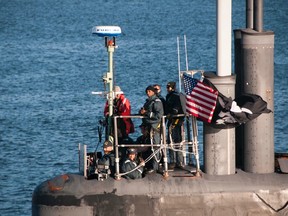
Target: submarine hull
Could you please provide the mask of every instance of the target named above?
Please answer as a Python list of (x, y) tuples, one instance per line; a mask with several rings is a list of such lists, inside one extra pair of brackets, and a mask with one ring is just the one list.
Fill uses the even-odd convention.
[(162, 215), (206, 215), (210, 216), (225, 215), (288, 215), (288, 175), (276, 173), (268, 174), (251, 174), (238, 169), (235, 175), (214, 176), (202, 173), (201, 177), (196, 177), (185, 171), (175, 172), (165, 179), (159, 174), (154, 173), (146, 176), (142, 179), (135, 180), (121, 179), (116, 181), (112, 177), (104, 181), (86, 180), (83, 176), (76, 174), (66, 174), (44, 182), (37, 187), (34, 191), (32, 201), (32, 216), (57, 215), (87, 215), (91, 216), (114, 215)]

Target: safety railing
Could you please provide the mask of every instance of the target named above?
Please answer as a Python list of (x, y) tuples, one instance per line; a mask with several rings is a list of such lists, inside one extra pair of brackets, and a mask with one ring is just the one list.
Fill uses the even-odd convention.
[[(118, 130), (117, 119), (122, 118), (145, 118), (142, 116), (137, 115), (127, 116), (113, 116), (114, 129), (115, 161), (115, 178), (119, 179), (127, 173), (120, 173), (120, 161), (119, 148), (132, 148), (150, 147), (154, 150), (150, 156), (145, 160), (145, 163), (152, 159), (160, 150), (163, 155), (163, 176), (168, 178), (168, 156), (167, 154), (168, 150), (179, 151), (183, 153), (184, 165), (187, 165), (187, 158), (189, 164), (193, 164), (193, 155), (195, 160), (195, 176), (200, 176), (200, 167), (198, 145), (198, 130), (197, 125), (196, 118), (190, 115), (179, 114), (168, 117), (171, 118), (182, 118), (184, 121), (181, 127), (181, 135), (182, 139), (179, 143), (174, 143), (172, 137), (172, 130), (168, 129), (166, 124), (167, 120), (167, 116), (163, 116), (161, 122), (161, 128), (160, 132), (161, 136), (161, 140), (160, 143), (153, 143), (152, 140), (153, 140), (150, 136), (151, 144), (133, 143), (119, 143), (118, 134)], [(167, 143), (167, 139), (168, 135), (171, 142)], [(140, 165), (134, 169), (129, 172), (131, 172), (140, 167)]]

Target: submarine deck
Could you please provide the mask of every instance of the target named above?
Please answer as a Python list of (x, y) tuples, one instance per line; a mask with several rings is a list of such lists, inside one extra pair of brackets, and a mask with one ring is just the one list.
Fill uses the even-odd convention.
[(160, 174), (156, 173), (148, 174), (143, 179), (131, 180), (123, 178), (117, 180), (110, 178), (103, 181), (91, 180), (87, 180), (82, 176), (78, 174), (67, 174), (56, 177), (39, 185), (34, 191), (32, 206), (33, 215), (46, 215), (42, 212), (51, 213), (58, 213), (59, 209), (65, 213), (60, 215), (80, 215), (78, 214), (93, 215), (206, 215), (288, 215), (288, 175), (279, 173), (262, 174), (248, 173), (238, 169), (234, 175), (224, 175), (218, 176), (201, 173), (200, 177), (194, 176), (189, 170), (185, 169), (177, 170), (169, 173), (169, 177), (165, 178)]

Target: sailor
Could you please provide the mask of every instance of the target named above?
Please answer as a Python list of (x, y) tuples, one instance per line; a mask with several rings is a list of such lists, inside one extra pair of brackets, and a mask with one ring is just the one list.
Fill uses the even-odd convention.
[[(131, 114), (131, 107), (130, 102), (125, 96), (123, 92), (119, 86), (115, 86), (114, 88), (115, 98), (113, 102), (114, 107), (113, 112), (114, 115), (121, 116), (130, 116)], [(128, 137), (128, 133), (129, 134), (134, 132), (134, 125), (131, 119), (132, 118), (118, 118), (117, 124), (118, 130), (118, 137), (120, 142)], [(109, 112), (109, 110), (108, 101), (107, 101), (105, 106), (104, 113), (105, 116), (108, 116)]]
[(111, 176), (113, 176), (115, 172), (115, 158), (113, 146), (113, 140), (107, 140), (103, 143), (103, 147), (104, 155), (98, 160), (97, 165), (99, 171), (104, 172), (109, 174), (110, 172)]
[[(144, 144), (147, 146), (142, 147), (137, 147), (138, 156), (144, 159), (145, 161), (153, 152), (151, 151), (151, 147), (148, 147), (149, 144), (151, 143), (150, 138), (150, 133), (147, 126), (146, 127), (143, 123), (139, 126), (141, 130), (141, 135), (136, 139), (135, 144), (138, 145)], [(145, 164), (145, 168), (144, 169), (145, 171), (149, 170), (153, 170), (153, 165), (152, 160), (148, 160)]]
[[(150, 136), (148, 128), (145, 124), (142, 123), (139, 127), (141, 130), (141, 135), (136, 139), (135, 144), (150, 144)], [(148, 147), (137, 147), (138, 153), (140, 153), (144, 152), (148, 150)]]
[[(166, 115), (166, 102), (165, 98), (161, 95), (161, 85), (159, 84), (154, 84), (153, 86), (155, 90), (155, 92), (157, 96), (161, 101), (163, 106), (164, 111), (164, 115)], [(161, 161), (160, 159), (160, 164), (163, 164), (164, 163), (163, 159), (164, 161), (163, 154), (164, 156), (163, 152), (161, 152), (162, 154)], [(162, 134), (164, 134), (164, 131), (161, 131)], [(162, 130), (165, 130), (163, 127)]]
[[(148, 129), (150, 133), (150, 143), (153, 144), (160, 144), (161, 121), (164, 114), (164, 111), (162, 103), (160, 99), (156, 95), (154, 87), (151, 85), (147, 87), (145, 91), (148, 97), (145, 103), (139, 112), (144, 118), (142, 119), (143, 123)], [(151, 149), (154, 155), (152, 159), (153, 165), (153, 169), (149, 170), (149, 173), (158, 170), (158, 165), (160, 158), (160, 154), (155, 147), (151, 148)]]
[(153, 86), (155, 90), (156, 96), (161, 100), (164, 110), (164, 114), (166, 114), (166, 110), (165, 112), (166, 107), (166, 105), (165, 107), (166, 102), (165, 98), (161, 95), (161, 85), (157, 84), (154, 84)]
[(127, 173), (123, 176), (129, 179), (137, 179), (142, 178), (144, 164), (146, 163), (142, 160), (144, 159), (139, 158), (140, 162), (139, 166), (138, 168), (137, 157), (137, 152), (136, 148), (128, 148), (127, 151), (127, 157), (122, 164), (121, 169), (122, 173)]
[[(181, 129), (183, 124), (184, 118), (185, 117), (173, 117), (173, 115), (184, 114), (184, 112), (181, 103), (180, 95), (176, 90), (176, 83), (174, 82), (168, 82), (166, 88), (167, 86), (166, 105), (166, 109), (167, 113), (166, 113), (168, 121), (167, 128), (168, 126), (168, 135), (167, 139), (168, 143), (178, 143), (178, 145), (172, 146), (172, 148), (174, 148), (178, 150), (179, 151), (174, 151), (173, 149), (169, 149), (169, 154), (170, 160), (169, 169), (174, 169), (175, 165), (178, 167), (183, 167), (183, 160), (184, 162), (182, 151), (181, 153), (182, 148), (179, 144), (182, 140), (182, 136)], [(172, 136), (172, 141), (171, 139)]]

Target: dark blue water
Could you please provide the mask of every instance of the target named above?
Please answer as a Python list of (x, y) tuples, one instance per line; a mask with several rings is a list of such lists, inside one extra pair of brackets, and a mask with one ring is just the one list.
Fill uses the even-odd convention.
[[(216, 70), (216, 45), (215, 41), (216, 3), (209, 0), (179, 1), (167, 0), (149, 0), (145, 1), (131, 0), (85, 0), (0, 0), (0, 123), (0, 215), (31, 215), (31, 198), (34, 188), (40, 183), (56, 175), (68, 172), (78, 172), (78, 158), (77, 151), (78, 143), (88, 144), (90, 149), (94, 149), (98, 142), (97, 123), (102, 116), (104, 98), (91, 95), (91, 91), (103, 91), (102, 75), (107, 71), (107, 54), (103, 40), (91, 34), (92, 27), (96, 25), (119, 25), (124, 33), (117, 40), (119, 47), (115, 53), (116, 83), (120, 86), (132, 103), (132, 112), (136, 112), (145, 100), (144, 89), (148, 84), (157, 83), (164, 85), (169, 81), (178, 79), (176, 36), (187, 34), (189, 65), (190, 69)], [(275, 31), (275, 151), (287, 151), (288, 129), (288, 89), (287, 85), (288, 59), (288, 30), (287, 26), (288, 14), (288, 5), (287, 0), (265, 1), (264, 16), (264, 29)], [(233, 29), (245, 28), (245, 1), (233, 0)]]

